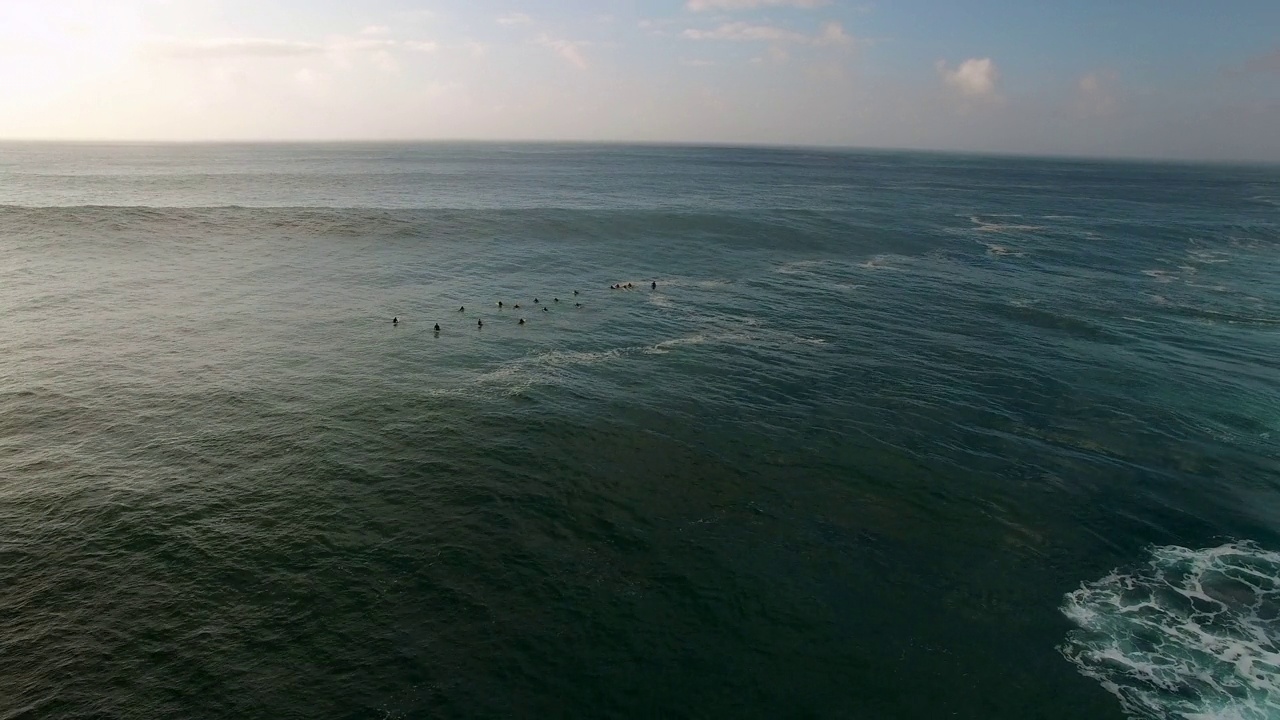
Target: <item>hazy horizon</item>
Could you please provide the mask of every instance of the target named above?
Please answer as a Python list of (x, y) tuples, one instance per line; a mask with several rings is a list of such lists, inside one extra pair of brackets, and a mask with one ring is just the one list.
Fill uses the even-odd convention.
[(379, 0), (354, 8), (332, 1), (256, 4), (240, 0), (122, 0), (109, 6), (84, 0), (55, 0), (41, 4), (14, 2), (0, 5), (0, 140), (115, 142), (554, 142), (840, 148), (1053, 157), (1280, 163), (1280, 43), (1268, 29), (1280, 26), (1280, 5), (1248, 1), (1217, 9), (1190, 3), (1133, 3), (1117, 8), (1095, 0), (1063, 8), (1026, 7), (1006, 0), (983, 0), (960, 8), (924, 0), (889, 5), (835, 0), (671, 0), (638, 5), (621, 2), (434, 2)]

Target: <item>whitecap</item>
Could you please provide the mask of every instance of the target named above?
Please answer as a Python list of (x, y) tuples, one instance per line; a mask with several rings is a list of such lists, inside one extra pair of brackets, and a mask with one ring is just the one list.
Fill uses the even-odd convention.
[(698, 345), (706, 343), (708, 340), (707, 336), (702, 334), (692, 335), (660, 342), (653, 346), (645, 349), (644, 352), (648, 354), (664, 354), (670, 351), (671, 348), (686, 345)]
[(1059, 649), (1064, 657), (1118, 698), (1126, 712), (1135, 718), (1185, 718), (1259, 720), (1280, 717), (1280, 553), (1266, 551), (1253, 542), (1241, 541), (1199, 551), (1177, 546), (1154, 547), (1146, 563), (1132, 569), (1119, 569), (1066, 595), (1060, 611), (1076, 626)]
[(1025, 253), (1021, 251), (1014, 250), (1002, 245), (997, 244), (983, 243), (986, 248), (989, 255), (995, 256), (1024, 257)]
[(531, 357), (530, 364), (541, 364), (558, 367), (577, 365), (592, 365), (620, 358), (626, 348), (615, 348), (601, 351), (564, 351), (552, 350)]
[(982, 219), (983, 217), (1000, 218), (1022, 217), (1019, 215), (1007, 215), (989, 214), (984, 216), (969, 216), (970, 221), (976, 225), (979, 232), (1007, 232), (1030, 231), (1043, 230), (1044, 226), (1024, 224), (995, 222), (990, 222)]
[(857, 265), (861, 268), (876, 270), (899, 270), (901, 269), (887, 264), (892, 259), (901, 256), (883, 255), (877, 255)]

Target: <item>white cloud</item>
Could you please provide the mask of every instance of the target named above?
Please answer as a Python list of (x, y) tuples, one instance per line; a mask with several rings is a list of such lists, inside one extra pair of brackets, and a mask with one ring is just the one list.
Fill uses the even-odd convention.
[(363, 28), (360, 32), (361, 35), (370, 36), (377, 36), (390, 34), (391, 31), (389, 27), (380, 25), (370, 25)]
[(533, 21), (530, 16), (524, 13), (511, 13), (497, 18), (498, 23), (505, 26), (512, 26), (529, 24)]
[(434, 11), (427, 9), (417, 9), (415, 10), (408, 10), (397, 13), (397, 16), (408, 21), (415, 22), (424, 22), (434, 19), (435, 15)]
[(851, 43), (854, 39), (846, 33), (840, 22), (831, 21), (823, 24), (821, 31), (815, 40), (816, 44), (831, 45), (842, 45)]
[(291, 57), (321, 53), (326, 50), (326, 46), (320, 44), (288, 40), (257, 38), (225, 38), (221, 39), (183, 40), (172, 39), (155, 41), (151, 45), (156, 52), (169, 57), (188, 58), (265, 57)]
[(348, 51), (384, 51), (398, 47), (400, 43), (394, 40), (376, 39), (356, 39), (352, 40), (336, 40), (328, 44), (326, 49)]
[(709, 40), (810, 44), (817, 45), (841, 45), (853, 42), (853, 38), (845, 32), (841, 23), (832, 21), (824, 24), (817, 36), (811, 36), (798, 32), (770, 25), (756, 25), (744, 22), (725, 23), (711, 30), (687, 29), (681, 34), (684, 38), (692, 40)]
[(589, 65), (581, 49), (589, 43), (584, 42), (550, 38), (546, 35), (542, 35), (536, 41), (539, 45), (551, 49), (563, 59), (580, 68), (584, 69)]
[(1089, 73), (1081, 77), (1076, 85), (1075, 107), (1078, 115), (1098, 117), (1113, 114), (1118, 104), (1114, 90), (1117, 80), (1117, 74), (1111, 71), (1099, 71)]
[(804, 34), (769, 25), (755, 25), (744, 22), (725, 23), (711, 30), (686, 29), (682, 34), (684, 38), (692, 40), (753, 41), (776, 42), (805, 42), (810, 39)]
[(996, 86), (999, 75), (994, 61), (989, 58), (971, 58), (960, 63), (955, 69), (951, 69), (945, 61), (939, 60), (936, 65), (938, 73), (946, 84), (967, 99), (993, 99), (997, 97)]
[(712, 10), (722, 10), (726, 11), (761, 8), (766, 7), (789, 7), (810, 9), (819, 7), (829, 4), (830, 0), (687, 0), (685, 7), (688, 11), (698, 12)]
[[(365, 36), (359, 37), (337, 38), (321, 43), (279, 39), (261, 38), (169, 39), (152, 40), (147, 47), (154, 53), (165, 57), (185, 59), (267, 58), (285, 58), (334, 53), (385, 53), (401, 49), (419, 52), (434, 52), (438, 47), (435, 42), (421, 41), (402, 41)], [(379, 58), (380, 65), (389, 66), (387, 58)]]
[(467, 51), (473, 58), (479, 59), (487, 56), (489, 49), (488, 45), (479, 41), (468, 40), (454, 47)]
[(389, 74), (393, 74), (400, 71), (400, 65), (391, 53), (384, 51), (380, 51), (373, 54), (372, 58), (373, 62), (378, 69)]

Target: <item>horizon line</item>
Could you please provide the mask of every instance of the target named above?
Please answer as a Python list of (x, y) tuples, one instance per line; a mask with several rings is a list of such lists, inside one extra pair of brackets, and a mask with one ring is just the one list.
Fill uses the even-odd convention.
[(410, 145), (482, 144), (659, 147), (698, 149), (733, 149), (881, 153), (910, 153), (954, 156), (1044, 160), (1197, 165), (1217, 165), (1267, 167), (1280, 165), (1280, 160), (1247, 159), (1224, 157), (1166, 157), (1134, 154), (1102, 155), (985, 150), (974, 150), (916, 147), (862, 146), (831, 143), (804, 144), (800, 143), (714, 141), (696, 140), (622, 140), (471, 138), (398, 138), (394, 139), (346, 138), (305, 139), (301, 138), (130, 139), (110, 138), (26, 138), (0, 137), (0, 145), (14, 144), (145, 145)]

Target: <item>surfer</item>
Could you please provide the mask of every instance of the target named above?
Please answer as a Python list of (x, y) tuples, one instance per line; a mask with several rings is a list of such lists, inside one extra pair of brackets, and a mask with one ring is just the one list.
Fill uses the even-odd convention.
[(521, 318), (518, 323), (520, 325), (524, 325), (525, 323), (525, 319)]
[(656, 281), (652, 281), (654, 282), (651, 282), (651, 290), (656, 290)]
[(478, 319), (477, 324), (478, 329), (483, 327), (483, 323), (482, 319)]
[(553, 301), (556, 303), (560, 302), (558, 298), (553, 298)]
[(465, 311), (465, 307), (460, 305), (459, 312), (463, 312)]
[(578, 294), (580, 293), (576, 290), (573, 291), (574, 296), (580, 295)]
[(434, 330), (435, 334), (440, 332), (440, 327), (438, 323), (434, 325)]
[(534, 302), (535, 304), (539, 304), (539, 300), (536, 298), (535, 297)]
[(392, 323), (393, 325), (397, 325), (398, 323), (398, 316), (394, 317), (393, 318)]
[(501, 310), (503, 307), (503, 303), (502, 301), (498, 301), (497, 305)]

